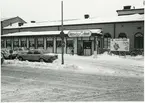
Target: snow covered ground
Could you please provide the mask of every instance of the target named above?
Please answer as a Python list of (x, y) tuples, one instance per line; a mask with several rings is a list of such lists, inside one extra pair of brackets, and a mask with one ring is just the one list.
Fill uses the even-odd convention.
[(133, 57), (129, 56), (123, 57), (125, 56), (109, 55), (106, 53), (98, 55), (97, 55), (96, 59), (94, 56), (83, 56), (73, 55), (73, 56), (69, 54), (64, 54), (64, 65), (61, 65), (61, 54), (58, 55), (58, 59), (56, 60), (52, 63), (31, 62), (27, 61), (11, 60), (5, 60), (4, 66), (5, 65), (16, 66), (24, 67), (28, 67), (44, 69), (50, 69), (59, 70), (76, 72), (81, 73), (87, 73), (103, 75), (123, 76), (128, 76), (139, 77), (144, 75), (144, 58), (143, 56), (139, 56)]

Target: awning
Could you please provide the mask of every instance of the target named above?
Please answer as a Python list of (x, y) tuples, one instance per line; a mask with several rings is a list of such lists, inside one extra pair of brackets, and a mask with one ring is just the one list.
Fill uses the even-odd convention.
[[(47, 35), (45, 36), (49, 35), (47, 36), (52, 35), (59, 35), (61, 31), (46, 31), (38, 32), (34, 32), (28, 31), (30, 32), (20, 32), (12, 33), (1, 35), (1, 37), (13, 37), (28, 36), (40, 36)], [(91, 36), (91, 34), (95, 33), (96, 34), (102, 34), (102, 30), (100, 29), (88, 29), (84, 30), (65, 30), (63, 31), (66, 36), (68, 34), (69, 36), (69, 33), (73, 31), (74, 32), (78, 33), (78, 32), (82, 34), (78, 36), (76, 34), (76, 37), (84, 37), (84, 35), (87, 36)], [(89, 35), (87, 34), (88, 32), (89, 34)]]

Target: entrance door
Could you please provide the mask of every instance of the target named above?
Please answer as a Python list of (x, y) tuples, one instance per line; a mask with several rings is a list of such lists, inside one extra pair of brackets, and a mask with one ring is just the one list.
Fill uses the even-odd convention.
[(91, 53), (92, 46), (92, 42), (90, 41), (83, 41), (83, 43), (84, 55), (89, 56), (93, 53)]

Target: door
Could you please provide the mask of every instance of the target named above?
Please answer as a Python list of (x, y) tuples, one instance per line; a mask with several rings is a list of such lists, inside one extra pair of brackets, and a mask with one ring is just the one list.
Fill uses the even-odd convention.
[(83, 41), (83, 45), (84, 53), (85, 56), (89, 56), (93, 53), (91, 53), (92, 46), (92, 42), (90, 41)]

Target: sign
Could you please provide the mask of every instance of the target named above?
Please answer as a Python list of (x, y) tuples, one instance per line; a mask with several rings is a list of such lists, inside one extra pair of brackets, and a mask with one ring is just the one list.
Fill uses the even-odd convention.
[(68, 36), (71, 37), (87, 37), (91, 36), (91, 31), (87, 30), (71, 30), (73, 31), (69, 31)]
[(110, 50), (113, 51), (129, 51), (129, 39), (111, 39), (110, 46)]

